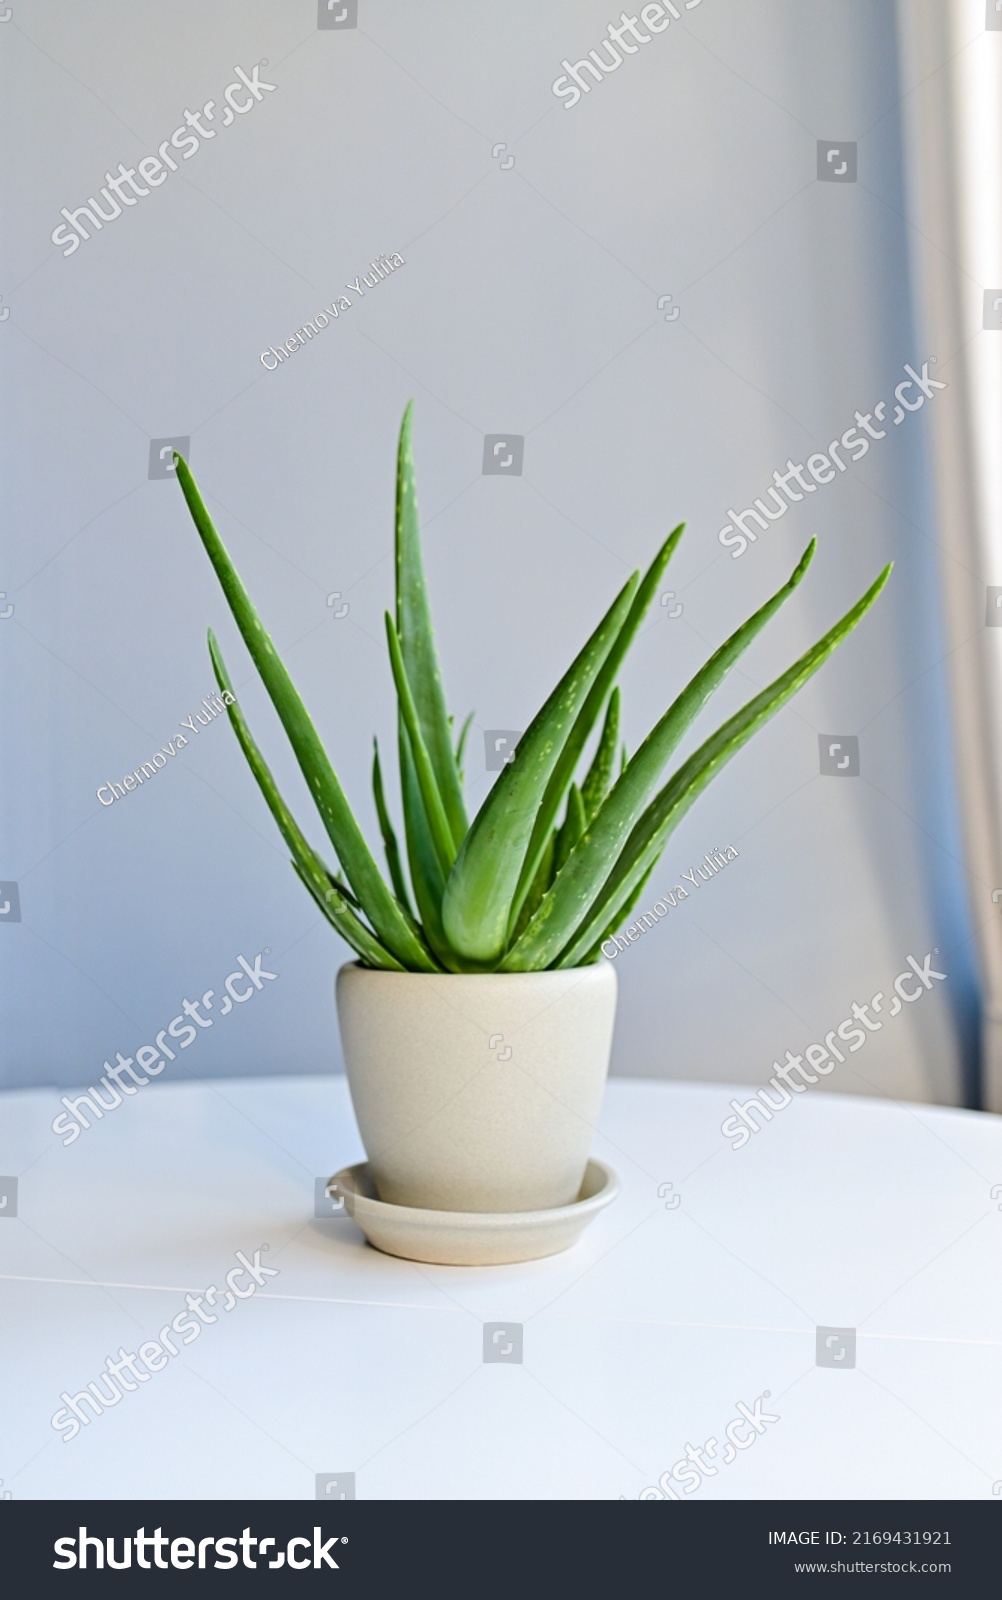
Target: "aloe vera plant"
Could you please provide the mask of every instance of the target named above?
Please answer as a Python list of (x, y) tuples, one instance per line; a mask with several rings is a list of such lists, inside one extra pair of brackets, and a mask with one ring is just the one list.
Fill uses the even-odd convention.
[[(418, 972), (520, 972), (587, 965), (598, 959), (601, 944), (629, 915), (678, 822), (718, 771), (811, 677), (864, 616), (889, 578), (888, 565), (844, 616), (804, 655), (705, 740), (664, 782), (665, 769), (683, 736), (734, 663), (800, 583), (815, 554), (813, 539), (787, 582), (723, 643), (678, 695), (630, 759), (619, 759), (620, 669), (683, 532), (684, 523), (670, 532), (645, 574), (633, 573), (529, 726), (471, 823), (464, 802), (461, 758), (470, 718), (456, 740), (440, 676), (423, 569), (408, 405), (401, 428), (397, 462), (395, 548), (396, 610), (385, 618), (391, 670), (397, 695), (403, 852), (390, 818), (377, 745), (373, 765), (374, 796), (388, 873), (385, 877), (370, 850), (315, 728), (211, 520), (185, 461), (175, 454), (177, 480), (240, 631), (291, 744), (336, 856), (336, 873), (307, 840), (281, 796), (236, 702), (227, 711), (241, 748), (290, 852), (293, 866), (321, 910), (367, 967)], [(212, 630), (208, 645), (218, 685), (232, 693), (231, 681)], [(582, 772), (586, 748), (601, 723), (591, 760)]]

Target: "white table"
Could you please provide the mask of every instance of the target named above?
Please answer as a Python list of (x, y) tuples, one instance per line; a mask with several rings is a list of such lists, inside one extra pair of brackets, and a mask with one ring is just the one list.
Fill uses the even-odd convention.
[[(736, 1090), (613, 1080), (593, 1149), (619, 1171), (624, 1191), (569, 1254), (526, 1265), (488, 1269), (427, 1267), (378, 1254), (347, 1221), (313, 1220), (314, 1179), (362, 1155), (343, 1079), (282, 1079), (148, 1086), (65, 1149), (49, 1127), (59, 1108), (55, 1090), (0, 1095), (0, 1173), (19, 1175), (18, 1217), (0, 1211), (1, 1476), (12, 1498), (313, 1498), (316, 1474), (356, 1473), (357, 1498), (635, 1498), (694, 1447), (719, 1441), (689, 1498), (988, 1498), (1002, 1487), (1002, 1192), (1002, 1121), (975, 1114), (806, 1093), (737, 1152), (719, 1130)], [(186, 1292), (200, 1293), (265, 1243), (264, 1263), (280, 1270), (145, 1380), (66, 1443), (50, 1424), (62, 1391), (80, 1392), (122, 1348), (134, 1352), (183, 1310)], [(816, 1365), (816, 1326), (858, 1329), (855, 1367)], [(484, 1322), (523, 1325), (523, 1363), (482, 1361)], [(768, 1391), (759, 1433), (742, 1422), (726, 1465), (725, 1429)]]

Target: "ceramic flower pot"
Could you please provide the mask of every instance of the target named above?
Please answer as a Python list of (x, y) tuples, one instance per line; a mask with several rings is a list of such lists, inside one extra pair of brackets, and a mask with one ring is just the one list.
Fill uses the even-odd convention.
[(446, 975), (379, 971), (351, 963), (339, 969), (336, 986), (337, 1009), (352, 1101), (379, 1199), (397, 1205), (467, 1213), (535, 1211), (571, 1204), (579, 1194), (593, 1139), (609, 1062), (617, 992), (615, 970), (605, 961), (583, 968), (522, 974)]

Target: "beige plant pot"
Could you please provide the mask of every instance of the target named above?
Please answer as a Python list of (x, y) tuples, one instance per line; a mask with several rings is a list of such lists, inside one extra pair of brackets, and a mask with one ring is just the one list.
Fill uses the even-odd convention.
[(447, 975), (377, 971), (352, 963), (340, 968), (336, 984), (337, 1009), (352, 1101), (379, 1198), (392, 1204), (449, 1211), (480, 1212), (534, 1211), (571, 1204), (578, 1196), (594, 1137), (610, 1055), (618, 984), (611, 964), (604, 961), (584, 968), (523, 974)]

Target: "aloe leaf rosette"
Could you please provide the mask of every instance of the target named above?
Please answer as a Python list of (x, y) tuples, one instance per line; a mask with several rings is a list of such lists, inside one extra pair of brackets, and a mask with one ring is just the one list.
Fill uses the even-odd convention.
[[(226, 708), (238, 743), (290, 854), (292, 866), (318, 907), (366, 967), (432, 973), (526, 972), (586, 965), (598, 959), (600, 945), (627, 919), (677, 825), (714, 776), (800, 690), (865, 616), (889, 578), (887, 565), (850, 609), (805, 653), (669, 771), (679, 745), (731, 669), (803, 580), (816, 553), (813, 539), (786, 582), (729, 636), (683, 687), (630, 757), (618, 756), (621, 707), (618, 675), (685, 529), (680, 525), (667, 536), (645, 573), (632, 573), (536, 714), (472, 820), (467, 818), (461, 762), (470, 716), (457, 737), (447, 703), (433, 630), (421, 549), (409, 404), (401, 426), (397, 456), (395, 531), (395, 608), (385, 619), (390, 672), (396, 695), (401, 807), (396, 825), (388, 801), (378, 743), (373, 754), (373, 792), (386, 871), (371, 852), (319, 734), (217, 531), (185, 461), (175, 454), (177, 480), (240, 634), (287, 736), (335, 860), (329, 867), (288, 807), (235, 699)], [(218, 642), (209, 630), (210, 657), (219, 687), (234, 692)]]

